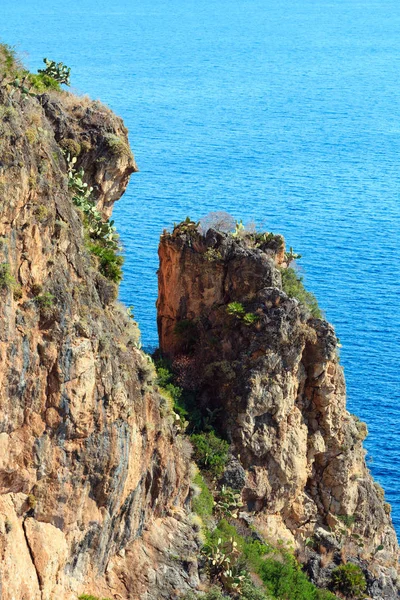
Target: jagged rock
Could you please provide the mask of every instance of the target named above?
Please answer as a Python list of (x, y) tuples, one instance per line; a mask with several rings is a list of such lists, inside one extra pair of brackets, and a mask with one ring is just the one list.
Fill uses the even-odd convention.
[(230, 456), (225, 468), (223, 474), (220, 481), (221, 485), (224, 485), (234, 490), (242, 490), (246, 483), (246, 474), (244, 469), (236, 457)]
[(281, 270), (287, 267), (282, 237), (269, 236), (264, 244), (254, 235), (232, 235), (210, 231), (204, 237), (192, 224), (184, 223), (169, 234), (164, 232), (160, 244), (158, 323), (161, 351), (174, 361), (190, 353), (188, 363), (196, 365), (198, 398), (203, 407), (223, 415), (218, 422), (247, 475), (242, 497), (249, 510), (258, 513), (255, 520), (258, 529), (268, 537), (294, 543), (301, 558), (307, 538), (314, 539), (328, 553), (340, 548), (344, 556), (359, 558), (379, 582), (377, 592), (372, 582), (368, 593), (377, 598), (393, 585), (398, 566), (398, 545), (392, 523), (383, 499), (383, 491), (374, 483), (365, 463), (365, 452), (362, 446), (367, 427), (347, 412), (345, 383), (337, 352), (337, 341), (333, 327), (323, 319), (312, 316), (309, 309), (285, 293), (282, 287)]

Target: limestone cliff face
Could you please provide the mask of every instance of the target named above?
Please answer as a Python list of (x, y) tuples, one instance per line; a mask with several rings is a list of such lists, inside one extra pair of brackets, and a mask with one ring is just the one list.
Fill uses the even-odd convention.
[(281, 273), (286, 267), (283, 240), (275, 236), (259, 239), (252, 235), (234, 237), (211, 230), (203, 237), (193, 225), (186, 223), (163, 235), (160, 244), (158, 323), (161, 349), (181, 370), (184, 363), (188, 371), (180, 377), (196, 387), (197, 397), (204, 408), (219, 409), (219, 426), (231, 442), (232, 452), (241, 465), (234, 458), (224, 478), (235, 478), (231, 487), (237, 487), (242, 469), (242, 495), (248, 510), (254, 514), (254, 524), (269, 538), (287, 540), (295, 545), (303, 562), (308, 563), (313, 580), (323, 584), (325, 575), (320, 553), (333, 552), (337, 561), (347, 559), (359, 562), (369, 573), (369, 593), (376, 598), (396, 598), (398, 593), (396, 586), (398, 558), (398, 545), (389, 514), (390, 508), (383, 500), (383, 491), (373, 480), (366, 466), (362, 442), (366, 434), (366, 425), (347, 412), (345, 383), (337, 352), (337, 340), (332, 326), (323, 319), (313, 318), (307, 309), (283, 291)]
[(182, 451), (182, 441), (177, 437), (171, 417), (161, 415), (160, 398), (154, 388), (152, 367), (147, 357), (137, 348), (137, 330), (123, 307), (116, 302), (117, 286), (102, 276), (86, 247), (81, 216), (72, 203), (66, 175), (65, 149), (79, 154), (78, 167), (83, 166), (88, 185), (93, 186), (99, 208), (109, 216), (113, 202), (121, 196), (135, 167), (123, 122), (102, 105), (61, 92), (29, 96), (4, 83), (0, 87), (0, 515), (0, 597), (4, 600), (74, 600), (83, 592), (103, 597), (125, 599), (174, 597), (174, 589), (184, 589), (189, 581), (196, 584), (197, 574), (166, 566), (172, 544), (174, 554), (195, 555), (196, 545), (182, 508), (187, 498), (189, 485), (189, 461)]

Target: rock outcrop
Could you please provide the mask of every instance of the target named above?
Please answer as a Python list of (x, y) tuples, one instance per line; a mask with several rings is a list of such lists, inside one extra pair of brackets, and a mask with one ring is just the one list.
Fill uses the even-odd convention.
[[(101, 257), (93, 252), (88, 214), (76, 208), (68, 182), (72, 164), (80, 170), (96, 204), (96, 218), (107, 220), (136, 168), (122, 121), (100, 103), (48, 88), (44, 91), (23, 73), (7, 48), (0, 46), (0, 393), (0, 596), (2, 600), (76, 600), (81, 593), (121, 600), (175, 599), (187, 590), (199, 589), (199, 523), (190, 516), (191, 448), (167, 402), (158, 392), (152, 361), (140, 349), (138, 328), (117, 298), (117, 286), (102, 268)], [(366, 468), (362, 443), (367, 428), (346, 411), (343, 373), (337, 358), (335, 334), (331, 326), (282, 290), (282, 271), (288, 264), (281, 236), (227, 235), (211, 230), (204, 237), (192, 223), (185, 223), (161, 239), (158, 312), (161, 350), (173, 360), (184, 386), (195, 391), (200, 404), (216, 413), (219, 427), (231, 442), (231, 454), (222, 482), (241, 491), (246, 510), (242, 516), (262, 537), (286, 540), (295, 546), (314, 581), (324, 586), (329, 573), (329, 552), (334, 565), (346, 559), (360, 564), (367, 577), (372, 598), (396, 598), (398, 548), (387, 504)]]
[[(183, 441), (176, 435), (172, 418), (161, 413), (159, 396), (153, 384), (153, 367), (147, 356), (138, 349), (138, 329), (116, 299), (116, 285), (99, 273), (95, 258), (88, 252), (81, 213), (72, 203), (66, 170), (65, 154), (78, 155), (77, 168), (84, 167), (87, 186), (93, 186), (98, 209), (109, 216), (113, 202), (123, 194), (130, 174), (136, 169), (122, 121), (101, 104), (56, 91), (30, 95), (11, 83), (15, 75), (4, 78), (0, 88), (0, 539), (0, 595), (3, 600), (74, 600), (83, 593), (118, 599), (174, 598), (176, 591), (196, 582), (196, 574), (184, 570), (169, 554), (195, 555), (197, 548), (193, 530), (182, 508), (187, 500), (190, 480), (188, 458), (182, 450)], [(0, 65), (9, 67), (9, 57), (4, 58), (0, 50)], [(170, 563), (172, 570), (157, 568)]]
[(235, 235), (220, 233), (211, 229), (204, 236), (193, 223), (186, 222), (162, 236), (160, 246), (158, 322), (161, 351), (180, 369), (180, 378), (195, 387), (198, 402), (218, 415), (217, 426), (231, 442), (232, 453), (241, 464), (224, 475), (242, 483), (242, 497), (257, 529), (270, 539), (282, 539), (295, 546), (302, 561), (309, 564), (313, 580), (323, 584), (326, 555), (330, 553), (337, 564), (348, 559), (362, 566), (369, 578), (369, 593), (375, 598), (397, 598), (398, 545), (390, 516), (390, 506), (384, 502), (382, 489), (373, 480), (366, 466), (362, 442), (366, 435), (366, 426), (346, 410), (345, 382), (337, 351), (337, 340), (332, 326), (320, 317), (313, 301), (310, 309), (286, 293), (282, 284), (288, 265), (281, 236), (249, 234), (239, 231)]

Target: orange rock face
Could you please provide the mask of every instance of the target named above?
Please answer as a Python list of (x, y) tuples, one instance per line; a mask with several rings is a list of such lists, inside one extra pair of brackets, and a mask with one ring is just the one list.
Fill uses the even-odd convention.
[[(98, 208), (109, 216), (113, 202), (123, 194), (131, 172), (136, 169), (122, 121), (97, 102), (77, 99), (65, 92), (27, 96), (7, 85), (7, 77), (0, 86), (0, 434), (0, 595), (3, 600), (74, 600), (82, 593), (121, 599), (139, 598), (135, 586), (139, 578), (147, 576), (137, 558), (144, 532), (151, 529), (153, 521), (177, 530), (175, 513), (187, 498), (189, 486), (189, 461), (182, 454), (172, 418), (161, 414), (160, 399), (154, 385), (154, 367), (138, 348), (138, 330), (116, 299), (116, 286), (101, 274), (86, 247), (81, 212), (72, 205), (63, 150), (79, 150), (77, 168), (84, 167), (87, 185), (93, 186)], [(169, 582), (167, 574), (147, 582), (147, 598), (171, 597), (177, 581)], [(178, 528), (185, 533), (186, 554), (196, 554), (191, 527), (182, 517)], [(153, 538), (143, 544), (150, 552)], [(181, 588), (188, 587), (183, 578)]]
[[(233, 459), (240, 462), (245, 475), (241, 488), (243, 500), (249, 512), (255, 511), (257, 528), (275, 542), (277, 538), (293, 542), (303, 562), (313, 565), (313, 580), (323, 584), (324, 574), (320, 567), (319, 551), (334, 552), (339, 563), (346, 554), (378, 577), (375, 591), (370, 587), (372, 597), (397, 598), (398, 544), (390, 517), (390, 507), (383, 502), (383, 493), (374, 482), (366, 466), (362, 442), (366, 434), (366, 426), (347, 412), (345, 381), (338, 357), (336, 337), (332, 326), (322, 319), (313, 317), (309, 309), (285, 293), (281, 278), (282, 269), (288, 268), (283, 244), (278, 244), (275, 236), (238, 235), (222, 234), (210, 229), (204, 236), (193, 224), (181, 223), (172, 234), (165, 233), (161, 238), (160, 249), (158, 320), (161, 351), (176, 364), (196, 365), (196, 397), (201, 407), (218, 415), (215, 424), (230, 441)], [(232, 467), (230, 473), (233, 488), (238, 480), (238, 467)]]

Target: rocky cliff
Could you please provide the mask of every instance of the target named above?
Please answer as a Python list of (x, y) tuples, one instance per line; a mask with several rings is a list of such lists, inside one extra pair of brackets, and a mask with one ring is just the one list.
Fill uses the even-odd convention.
[(32, 83), (23, 84), (24, 74), (7, 47), (0, 50), (2, 81), (0, 88), (0, 554), (0, 597), (4, 600), (74, 600), (83, 592), (111, 598), (169, 598), (197, 577), (168, 563), (169, 549), (186, 556), (196, 552), (192, 529), (182, 509), (189, 491), (189, 460), (182, 451), (182, 441), (175, 433), (172, 417), (161, 415), (160, 398), (153, 383), (152, 361), (138, 349), (138, 328), (117, 300), (117, 286), (100, 272), (98, 258), (90, 251), (88, 228), (82, 211), (74, 206), (68, 184), (66, 155), (77, 156), (76, 169), (84, 168), (84, 179), (105, 219), (110, 214), (113, 202), (123, 194), (131, 173), (136, 169), (122, 121), (101, 104), (57, 90), (41, 90)]
[(373, 480), (366, 466), (362, 442), (366, 435), (366, 426), (346, 410), (345, 382), (338, 355), (338, 343), (332, 326), (323, 319), (313, 297), (306, 292), (289, 264), (294, 254), (285, 252), (283, 238), (269, 234), (246, 233), (239, 228), (234, 235), (212, 230), (201, 232), (196, 224), (186, 221), (162, 236), (160, 247), (158, 322), (161, 351), (180, 369), (182, 381), (188, 381), (195, 389), (198, 405), (218, 416), (217, 427), (231, 443), (231, 460), (224, 477), (225, 483), (239, 489), (253, 525), (269, 540), (285, 540), (293, 545), (315, 582), (325, 584), (335, 563), (350, 561), (362, 566), (367, 574), (370, 596), (378, 598), (398, 598), (397, 586), (398, 546), (390, 515), (390, 507), (383, 499), (383, 490)]
[[(117, 600), (176, 599), (191, 590), (208, 589), (211, 580), (222, 586), (224, 578), (214, 576), (201, 547), (200, 523), (190, 512), (194, 492), (192, 450), (170, 396), (180, 388), (160, 389), (152, 359), (140, 350), (138, 327), (116, 298), (121, 262), (110, 218), (113, 203), (120, 198), (135, 167), (123, 122), (102, 104), (61, 91), (55, 81), (25, 72), (7, 47), (0, 48), (0, 600), (76, 600), (82, 594)], [(230, 457), (220, 482), (203, 480), (209, 514), (209, 539), (219, 517), (206, 482), (216, 497), (220, 484), (239, 490), (244, 505), (237, 524), (252, 539), (290, 542), (315, 582), (326, 587), (334, 566), (348, 560), (360, 566), (367, 577), (371, 598), (397, 598), (397, 543), (382, 490), (373, 481), (365, 465), (362, 443), (367, 428), (346, 411), (343, 373), (337, 357), (337, 342), (332, 327), (319, 317), (314, 300), (293, 280), (281, 236), (220, 233), (211, 229), (205, 235), (190, 221), (161, 236), (158, 315), (161, 351), (170, 358), (181, 386), (193, 393), (199, 409), (216, 417), (215, 428), (230, 441)], [(230, 584), (229, 598), (289, 598), (266, 590), (257, 580), (247, 596)], [(333, 598), (310, 594), (306, 593), (295, 598)], [(223, 597), (221, 590), (206, 599)]]

